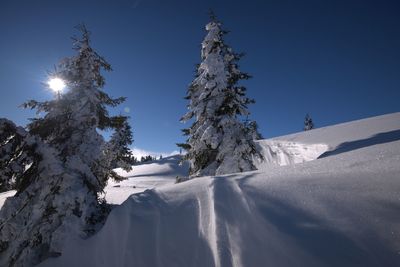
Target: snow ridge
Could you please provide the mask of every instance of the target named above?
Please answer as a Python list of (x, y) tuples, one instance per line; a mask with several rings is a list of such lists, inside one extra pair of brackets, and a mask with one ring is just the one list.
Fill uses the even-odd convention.
[(261, 140), (257, 142), (259, 149), (261, 153), (264, 157), (263, 161), (258, 160), (257, 168), (258, 170), (266, 168), (272, 164), (283, 166), (305, 162), (317, 159), (322, 154), (329, 150), (328, 145), (324, 144), (305, 144), (298, 142), (290, 142), (279, 140)]

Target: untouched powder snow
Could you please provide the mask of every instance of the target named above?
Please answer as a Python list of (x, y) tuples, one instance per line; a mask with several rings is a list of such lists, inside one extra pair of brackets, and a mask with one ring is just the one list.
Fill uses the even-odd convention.
[[(154, 189), (131, 195), (127, 200), (113, 210), (100, 232), (87, 240), (70, 240), (66, 250), (61, 257), (45, 261), (42, 266), (243, 266), (400, 266), (400, 112), (388, 115), (347, 123), (267, 140), (260, 141), (259, 145), (265, 149), (267, 144), (285, 144), (278, 148), (288, 154), (307, 155), (307, 159), (282, 158), (281, 163), (304, 162), (285, 166), (267, 163), (261, 164), (262, 170), (214, 177), (202, 177), (178, 184), (173, 184), (175, 173), (181, 170), (171, 162), (162, 167), (156, 163), (141, 166), (143, 172), (135, 185), (146, 183), (144, 176), (152, 177)], [(126, 182), (126, 195), (135, 190), (128, 187), (136, 180), (132, 177)], [(112, 201), (121, 202), (122, 197)], [(164, 172), (157, 169), (166, 167)]]
[(262, 140), (258, 141), (258, 146), (266, 160), (263, 162), (258, 162), (257, 167), (260, 170), (272, 164), (277, 164), (281, 166), (309, 161), (334, 153), (345, 150), (351, 150), (365, 146), (396, 140), (399, 134), (400, 122), (400, 113), (385, 115), (321, 128), (314, 129), (310, 131), (302, 132), (270, 139)]
[(394, 113), (355, 121), (348, 122), (326, 127), (314, 129), (312, 130), (288, 135), (275, 138), (272, 140), (281, 140), (291, 142), (297, 142), (305, 144), (327, 144), (331, 150), (342, 144), (355, 141), (366, 140), (367, 145), (373, 145), (378, 140), (383, 142), (398, 138), (398, 133), (400, 126), (400, 113)]

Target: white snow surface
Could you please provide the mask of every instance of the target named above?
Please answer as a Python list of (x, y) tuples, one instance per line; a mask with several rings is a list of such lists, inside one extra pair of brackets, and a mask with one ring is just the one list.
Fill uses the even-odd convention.
[(170, 184), (175, 184), (177, 176), (182, 177), (187, 176), (188, 170), (188, 164), (186, 163), (180, 164), (181, 156), (175, 155), (159, 160), (143, 163), (133, 166), (133, 168), (130, 172), (126, 172), (120, 169), (117, 169), (117, 173), (122, 176), (128, 178), (121, 182), (115, 182), (110, 180), (105, 189), (105, 197), (108, 203), (113, 204), (120, 204), (126, 200), (131, 194), (142, 192), (148, 189), (158, 188), (159, 187)]
[(14, 190), (9, 191), (0, 193), (0, 208), (2, 207), (6, 199), (7, 198), (12, 196), (17, 192)]
[(261, 141), (258, 142), (267, 160), (263, 163), (258, 163), (258, 171), (211, 177), (202, 177), (178, 184), (174, 184), (176, 176), (184, 175), (188, 166), (178, 166), (179, 157), (174, 157), (135, 167), (133, 171), (126, 175), (130, 178), (116, 186), (112, 182), (106, 189), (108, 202), (118, 204), (128, 197), (122, 204), (114, 208), (100, 232), (86, 240), (70, 240), (62, 256), (45, 261), (40, 266), (255, 266), (400, 266), (400, 112), (337, 125)]
[(298, 142), (291, 142), (280, 140), (262, 140), (257, 142), (260, 151), (264, 158), (263, 160), (259, 160), (255, 159), (256, 165), (258, 170), (268, 169), (272, 165), (278, 165), (283, 166), (293, 164), (301, 163), (317, 159), (319, 156), (328, 150), (328, 146), (324, 144), (305, 144)]

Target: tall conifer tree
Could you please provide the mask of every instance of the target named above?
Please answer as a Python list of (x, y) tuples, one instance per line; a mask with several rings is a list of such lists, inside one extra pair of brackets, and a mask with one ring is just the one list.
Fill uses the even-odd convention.
[[(69, 90), (53, 100), (44, 102), (30, 101), (25, 104), (26, 107), (35, 109), (40, 113), (44, 113), (44, 117), (33, 119), (28, 126), (28, 133), (22, 133), (20, 139), (15, 139), (15, 143), (27, 155), (16, 164), (26, 159), (24, 170), (18, 173), (17, 194), (6, 201), (0, 212), (0, 266), (32, 266), (52, 256), (61, 255), (66, 238), (72, 236), (86, 237), (95, 231), (106, 215), (106, 206), (100, 197), (109, 177), (119, 180), (123, 179), (111, 169), (117, 167), (130, 168), (126, 161), (131, 157), (128, 147), (133, 140), (126, 116), (108, 116), (107, 107), (113, 107), (123, 102), (124, 98), (113, 99), (102, 90), (105, 83), (101, 70), (110, 71), (112, 67), (92, 49), (88, 32), (84, 26), (78, 26), (83, 36), (75, 39), (74, 45), (77, 55), (63, 60), (58, 66), (53, 75), (64, 80)], [(108, 129), (115, 132), (107, 143), (97, 131)], [(4, 143), (8, 137), (0, 135), (0, 143)], [(17, 133), (17, 128), (11, 130)]]
[(206, 26), (207, 34), (202, 43), (201, 62), (197, 68), (196, 77), (189, 87), (186, 98), (189, 100), (188, 111), (181, 120), (185, 122), (191, 119), (195, 120), (190, 128), (182, 130), (188, 138), (185, 144), (177, 144), (188, 151), (184, 158), (190, 162), (190, 176), (214, 175), (255, 170), (252, 159), (253, 156), (261, 156), (257, 151), (253, 138), (258, 136), (256, 124), (252, 123), (245, 124), (240, 121), (240, 117), (249, 116), (248, 105), (255, 101), (245, 96), (246, 88), (238, 83), (251, 77), (247, 74), (239, 70), (238, 62), (243, 55), (234, 52), (224, 41), (223, 37), (227, 32), (222, 29), (222, 23), (217, 20), (215, 16), (211, 13), (211, 20)]

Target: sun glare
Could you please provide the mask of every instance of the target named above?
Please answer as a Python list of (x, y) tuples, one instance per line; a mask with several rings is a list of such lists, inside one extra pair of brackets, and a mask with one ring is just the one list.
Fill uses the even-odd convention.
[(62, 79), (58, 78), (53, 78), (48, 81), (49, 88), (56, 92), (58, 92), (62, 91), (65, 87), (66, 86), (64, 81)]

